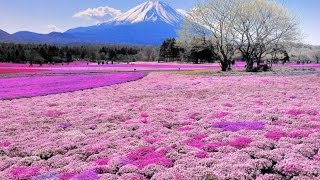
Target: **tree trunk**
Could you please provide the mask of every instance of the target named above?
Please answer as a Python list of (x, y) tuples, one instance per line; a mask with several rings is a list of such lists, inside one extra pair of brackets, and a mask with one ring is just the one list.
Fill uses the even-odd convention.
[(221, 69), (223, 72), (227, 71), (228, 67), (229, 67), (228, 62), (229, 61), (221, 61)]
[(257, 66), (259, 67), (261, 63), (261, 60), (257, 60)]

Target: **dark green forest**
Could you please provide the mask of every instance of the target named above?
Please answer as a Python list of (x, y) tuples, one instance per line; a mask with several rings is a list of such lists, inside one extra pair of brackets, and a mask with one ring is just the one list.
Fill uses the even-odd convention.
[(46, 44), (24, 44), (4, 43), (0, 44), (0, 62), (22, 63), (39, 64), (68, 63), (73, 61), (82, 60), (94, 62), (109, 62), (111, 63), (143, 61), (156, 61), (160, 62), (163, 61), (167, 62), (174, 61), (181, 61), (191, 63), (210, 63), (214, 62), (215, 56), (213, 52), (213, 47), (207, 44), (201, 45), (196, 45), (187, 49), (178, 46), (176, 40), (173, 38), (169, 38), (164, 41), (160, 47), (156, 46), (140, 46), (118, 45), (72, 45), (66, 46)]
[(112, 61), (117, 60), (130, 60), (134, 61), (138, 54), (142, 49), (141, 47), (129, 46), (120, 46), (110, 45), (106, 46), (90, 45), (79, 45), (65, 46), (42, 44), (0, 44), (0, 62), (25, 63), (43, 64), (46, 63), (68, 63), (77, 60), (97, 61), (98, 60), (108, 60)]

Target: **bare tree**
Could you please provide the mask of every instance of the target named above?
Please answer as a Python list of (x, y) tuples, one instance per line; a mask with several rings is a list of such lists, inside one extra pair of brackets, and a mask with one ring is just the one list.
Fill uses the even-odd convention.
[(260, 65), (261, 59), (267, 55), (273, 53), (275, 47), (282, 46), (286, 43), (291, 42), (297, 40), (299, 36), (298, 25), (294, 18), (288, 11), (285, 7), (278, 3), (274, 1), (268, 0), (239, 0), (240, 2), (237, 11), (236, 19), (234, 22), (234, 30), (235, 42), (241, 52), (243, 57), (247, 64), (246, 71), (252, 71), (254, 67), (255, 60), (259, 66)]
[(315, 51), (312, 55), (312, 59), (313, 57), (318, 65), (320, 61), (320, 50)]
[(222, 71), (226, 71), (230, 66), (232, 58), (236, 50), (234, 45), (235, 39), (233, 39), (233, 21), (235, 18), (235, 11), (238, 4), (238, 0), (205, 0), (201, 2), (199, 1), (195, 8), (187, 14), (186, 19), (186, 24), (180, 32), (180, 42), (185, 43), (189, 42), (195, 37), (203, 37), (203, 39), (207, 38), (213, 44), (214, 51), (217, 56), (221, 66)]
[[(274, 52), (275, 47), (283, 46), (287, 43), (297, 40), (299, 36), (298, 24), (293, 17), (284, 6), (272, 0), (204, 0), (197, 5), (187, 16), (187, 19), (189, 31), (183, 30), (185, 37), (191, 37), (185, 35), (189, 32), (195, 36), (200, 35), (209, 37), (212, 42), (215, 51), (218, 56), (223, 71), (227, 69), (232, 57), (237, 49), (239, 50), (247, 64), (246, 71), (253, 71), (255, 60), (259, 66), (263, 57)], [(187, 38), (181, 38), (184, 42)]]
[(159, 50), (159, 49), (153, 46), (146, 46), (142, 48), (138, 55), (139, 59), (139, 60), (148, 61), (157, 61), (159, 57), (158, 58)]

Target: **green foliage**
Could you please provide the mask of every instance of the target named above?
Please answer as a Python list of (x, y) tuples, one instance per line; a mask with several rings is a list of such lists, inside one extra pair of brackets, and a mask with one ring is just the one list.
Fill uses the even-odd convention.
[(176, 40), (173, 38), (169, 38), (164, 41), (160, 48), (160, 55), (159, 55), (162, 60), (169, 61), (180, 59), (178, 60), (184, 59), (184, 61), (196, 63), (196, 64), (201, 63), (212, 63), (216, 60), (219, 59), (216, 54), (213, 46), (210, 42), (205, 40), (203, 37), (199, 43), (198, 39), (194, 38), (194, 41), (197, 41), (197, 43), (193, 43), (189, 46), (183, 47), (179, 47), (177, 44)]
[(165, 60), (165, 61), (173, 59), (180, 57), (179, 56), (180, 51), (182, 51), (182, 48), (177, 47), (176, 44), (176, 40), (173, 38), (167, 38), (162, 44), (160, 48), (160, 58)]

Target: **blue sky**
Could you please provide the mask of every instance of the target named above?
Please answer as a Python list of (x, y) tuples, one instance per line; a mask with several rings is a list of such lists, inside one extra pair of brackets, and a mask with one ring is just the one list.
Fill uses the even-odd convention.
[[(93, 20), (82, 18), (78, 18), (72, 17), (77, 13), (90, 8), (106, 6), (121, 10), (123, 12), (145, 1), (146, 0), (0, 0), (0, 29), (4, 30), (10, 33), (13, 33), (19, 31), (24, 30), (42, 33), (47, 33), (53, 30), (62, 31), (75, 27), (92, 25), (98, 22)], [(320, 35), (319, 31), (320, 27), (320, 0), (285, 0), (289, 9), (298, 16), (305, 37), (305, 41), (312, 44), (320, 45)], [(165, 0), (175, 8), (183, 9), (187, 10), (192, 7), (196, 0)]]

